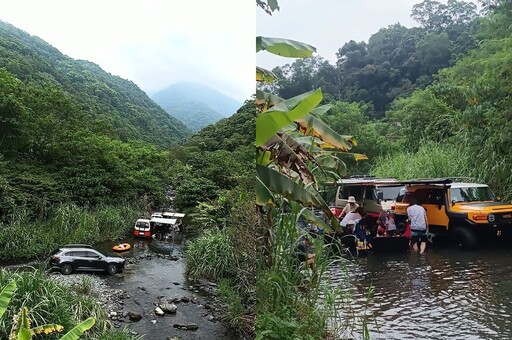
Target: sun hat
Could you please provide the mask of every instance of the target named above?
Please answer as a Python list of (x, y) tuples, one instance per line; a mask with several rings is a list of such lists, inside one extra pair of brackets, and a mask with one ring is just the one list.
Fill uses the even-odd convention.
[(350, 203), (356, 203), (355, 197), (353, 196), (349, 196), (347, 202)]

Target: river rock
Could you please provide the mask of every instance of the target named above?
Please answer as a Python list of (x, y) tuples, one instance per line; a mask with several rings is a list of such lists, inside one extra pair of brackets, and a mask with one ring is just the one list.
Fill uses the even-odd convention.
[(138, 313), (134, 312), (129, 312), (128, 316), (130, 320), (135, 321), (140, 321), (142, 319), (142, 315)]
[(156, 307), (155, 310), (155, 314), (158, 315), (163, 315), (165, 314), (163, 310), (159, 307)]
[(191, 324), (173, 324), (173, 327), (178, 329), (189, 330), (196, 330), (200, 327), (198, 325), (194, 323), (189, 323)]
[(174, 303), (170, 303), (170, 302), (164, 300), (160, 300), (158, 304), (158, 307), (160, 307), (162, 311), (163, 311), (167, 313), (176, 313), (177, 307)]

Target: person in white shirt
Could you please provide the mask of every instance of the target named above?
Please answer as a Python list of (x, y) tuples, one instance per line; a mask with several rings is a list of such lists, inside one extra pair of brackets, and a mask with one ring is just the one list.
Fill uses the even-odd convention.
[(366, 216), (366, 213), (362, 207), (359, 207), (355, 209), (355, 211), (350, 212), (341, 220), (340, 224), (342, 227), (346, 227), (349, 221), (352, 220), (359, 220)]
[(420, 204), (419, 206), (417, 199), (412, 196), (410, 200), (410, 205), (407, 209), (408, 221), (411, 227), (411, 240), (413, 251), (418, 252), (418, 243), (420, 243), (419, 249), (421, 254), (425, 253), (426, 247), (428, 226), (428, 222), (427, 218), (426, 211)]

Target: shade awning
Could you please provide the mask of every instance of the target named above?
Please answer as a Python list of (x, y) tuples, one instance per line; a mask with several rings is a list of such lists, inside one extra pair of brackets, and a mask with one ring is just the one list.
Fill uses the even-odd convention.
[(172, 225), (176, 224), (177, 219), (169, 218), (153, 218), (149, 221), (153, 223), (168, 224)]

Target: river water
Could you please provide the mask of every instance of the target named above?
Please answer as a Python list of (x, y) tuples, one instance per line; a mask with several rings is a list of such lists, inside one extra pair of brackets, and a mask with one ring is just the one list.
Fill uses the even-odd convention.
[[(386, 253), (373, 253), (366, 257), (357, 259), (344, 265), (337, 264), (329, 267), (330, 284), (349, 293), (350, 299), (338, 300), (342, 320), (348, 323), (340, 337), (361, 338), (362, 320), (366, 320), (371, 339), (512, 339), (512, 250), (503, 246), (493, 249), (485, 249), (474, 252), (464, 252), (452, 247), (431, 249), (424, 255), (413, 253), (390, 254)], [(372, 292), (371, 297), (367, 300), (368, 292)]]

